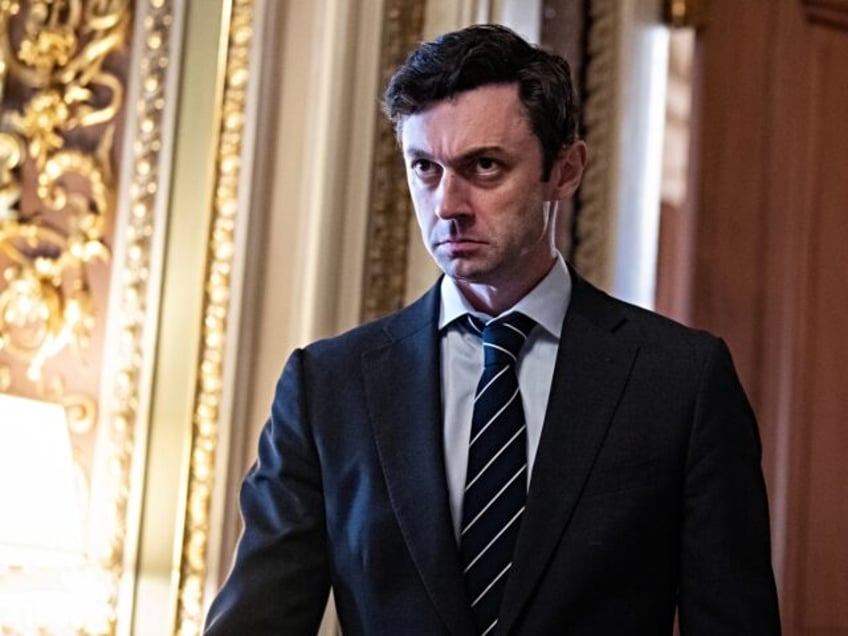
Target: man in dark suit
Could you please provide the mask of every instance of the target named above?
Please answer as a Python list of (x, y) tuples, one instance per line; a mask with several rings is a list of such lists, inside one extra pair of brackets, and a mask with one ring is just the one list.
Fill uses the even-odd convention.
[(242, 485), (241, 503), (245, 526), (231, 574), (210, 609), (206, 634), (310, 634), (316, 631), (331, 586), (344, 634), (628, 634), (671, 634), (677, 609), (682, 634), (779, 634), (757, 425), (722, 341), (608, 297), (566, 266), (553, 244), (557, 205), (577, 191), (586, 161), (586, 145), (577, 138), (576, 110), (567, 64), (500, 27), (476, 25), (420, 45), (392, 79), (386, 94), (386, 111), (395, 123), (423, 241), (445, 275), (424, 297), (398, 313), (294, 352), (282, 373), (255, 464)]

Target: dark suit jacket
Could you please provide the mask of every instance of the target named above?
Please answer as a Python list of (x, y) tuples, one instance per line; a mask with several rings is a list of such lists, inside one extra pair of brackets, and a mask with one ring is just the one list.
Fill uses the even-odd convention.
[[(670, 635), (677, 605), (683, 634), (779, 634), (776, 596), (770, 561), (767, 503), (760, 465), (760, 444), (755, 420), (722, 341), (608, 297), (573, 274), (574, 289), (563, 330), (548, 407), (512, 568), (504, 596), (497, 634)], [(442, 444), (438, 315), (439, 295), (437, 286), (416, 303), (394, 315), (294, 352), (281, 375), (269, 420), (261, 435), (258, 460), (242, 485), (241, 506), (246, 525), (230, 576), (209, 611), (206, 633), (210, 635), (314, 634), (332, 585), (344, 635), (473, 634), (473, 627), (450, 518)]]

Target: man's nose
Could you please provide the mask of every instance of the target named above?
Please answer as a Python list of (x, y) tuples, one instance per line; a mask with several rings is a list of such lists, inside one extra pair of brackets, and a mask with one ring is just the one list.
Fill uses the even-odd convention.
[(435, 212), (438, 217), (442, 219), (448, 220), (469, 214), (469, 207), (467, 197), (467, 185), (461, 177), (452, 171), (446, 171), (443, 176), (436, 194), (436, 207)]

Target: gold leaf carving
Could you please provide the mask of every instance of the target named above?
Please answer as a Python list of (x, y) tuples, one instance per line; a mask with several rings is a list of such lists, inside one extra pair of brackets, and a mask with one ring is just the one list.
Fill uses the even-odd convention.
[[(88, 277), (88, 265), (109, 259), (109, 250), (104, 241), (107, 219), (112, 211), (108, 193), (113, 186), (108, 158), (112, 143), (111, 124), (117, 114), (124, 95), (120, 80), (102, 68), (106, 58), (125, 47), (129, 21), (128, 0), (88, 2), (84, 10), (82, 0), (17, 2), (13, 0), (1, 0), (0, 5), (0, 74), (5, 96), (8, 82), (14, 82), (24, 96), (22, 105), (4, 113), (0, 133), (0, 249), (11, 262), (2, 270), (4, 284), (0, 293), (0, 348), (29, 364), (29, 379), (39, 379), (44, 362), (69, 345), (79, 350), (86, 347), (94, 325), (95, 313)], [(107, 123), (99, 148), (89, 149), (68, 140), (87, 128)], [(22, 175), (30, 164), (35, 172), (36, 200), (27, 206), (22, 198)]]

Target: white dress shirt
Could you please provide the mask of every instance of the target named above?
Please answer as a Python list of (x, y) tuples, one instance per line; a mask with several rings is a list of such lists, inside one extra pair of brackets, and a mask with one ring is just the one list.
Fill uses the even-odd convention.
[[(439, 324), (441, 338), (441, 374), (444, 453), (452, 519), (457, 543), (459, 539), (473, 408), (473, 397), (483, 369), (482, 339), (456, 320), (470, 313), (486, 321), (495, 318), (473, 309), (452, 279), (446, 276), (442, 279)], [(571, 298), (571, 279), (563, 258), (559, 254), (549, 273), (534, 289), (501, 315), (518, 311), (532, 318), (536, 323), (520, 353), (516, 367), (526, 423), (527, 441), (527, 474), (531, 476), (548, 401), (562, 325)]]

